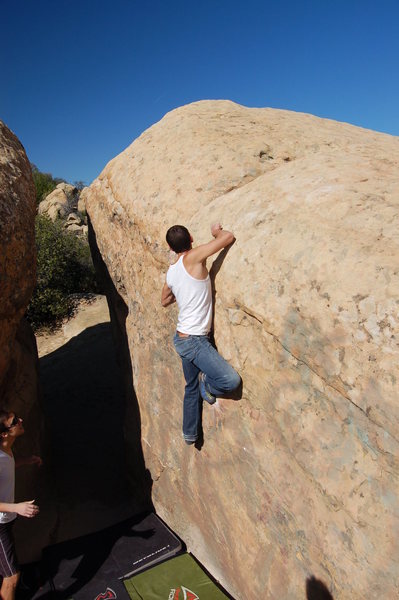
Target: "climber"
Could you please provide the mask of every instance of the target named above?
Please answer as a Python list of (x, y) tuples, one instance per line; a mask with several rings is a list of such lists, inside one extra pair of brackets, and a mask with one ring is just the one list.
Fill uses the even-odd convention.
[(241, 378), (237, 373), (220, 355), (213, 346), (208, 337), (212, 322), (212, 294), (210, 277), (206, 265), (206, 259), (236, 241), (233, 233), (226, 231), (218, 223), (211, 226), (212, 241), (194, 248), (192, 247), (193, 239), (186, 227), (179, 225), (171, 226), (166, 235), (166, 240), (169, 246), (178, 256), (177, 261), (169, 267), (166, 277), (166, 282), (163, 286), (161, 300), (162, 306), (167, 307), (176, 301), (179, 309), (177, 329), (173, 339), (175, 348), (181, 359), (186, 383), (183, 406), (183, 437), (187, 444), (195, 443), (199, 435), (201, 409), (200, 397), (210, 404), (215, 403), (217, 397), (226, 395), (236, 389), (241, 384)]
[(40, 466), (42, 462), (39, 456), (31, 456), (14, 460), (12, 447), (17, 438), (24, 434), (23, 420), (12, 412), (0, 410), (0, 574), (3, 578), (0, 593), (1, 600), (14, 600), (19, 576), (19, 568), (16, 556), (12, 531), (15, 518), (19, 515), (30, 518), (36, 516), (39, 511), (38, 506), (34, 504), (34, 500), (15, 503), (14, 496), (15, 467), (35, 464)]

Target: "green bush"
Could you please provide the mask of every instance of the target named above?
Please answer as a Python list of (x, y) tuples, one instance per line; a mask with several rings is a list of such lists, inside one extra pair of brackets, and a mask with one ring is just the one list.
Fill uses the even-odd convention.
[(54, 326), (63, 318), (71, 314), (74, 307), (74, 300), (70, 295), (80, 293), (98, 292), (98, 288), (89, 248), (87, 242), (64, 230), (61, 222), (52, 222), (46, 215), (38, 215), (35, 222), (37, 254), (37, 284), (27, 311), (27, 318), (35, 329), (44, 326)]
[(36, 190), (36, 203), (38, 204), (50, 193), (55, 189), (57, 185), (63, 181), (62, 179), (58, 178), (53, 178), (52, 174), (46, 173), (41, 173), (35, 165), (31, 163), (32, 173), (35, 186)]

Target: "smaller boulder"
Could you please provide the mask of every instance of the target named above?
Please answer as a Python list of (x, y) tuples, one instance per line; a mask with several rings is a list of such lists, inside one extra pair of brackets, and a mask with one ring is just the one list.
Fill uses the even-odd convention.
[(39, 204), (38, 213), (47, 215), (53, 222), (58, 218), (65, 218), (77, 207), (78, 193), (77, 188), (72, 185), (62, 182)]
[(67, 223), (66, 222), (65, 227), (68, 233), (70, 232), (77, 233), (83, 233), (82, 230), (83, 229), (82, 226), (78, 225), (79, 224), (73, 222), (71, 223)]
[(69, 214), (67, 218), (67, 223), (76, 223), (80, 225), (84, 222), (82, 220), (81, 218), (77, 213), (73, 212)]
[(89, 188), (87, 187), (86, 187), (81, 190), (79, 197), (77, 208), (79, 213), (83, 214), (81, 215), (86, 215), (86, 201), (87, 193)]

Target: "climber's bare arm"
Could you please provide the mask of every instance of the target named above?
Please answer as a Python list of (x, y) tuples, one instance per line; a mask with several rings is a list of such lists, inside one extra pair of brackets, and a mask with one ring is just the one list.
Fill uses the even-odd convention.
[(30, 455), (28, 456), (15, 458), (15, 467), (18, 468), (25, 465), (36, 465), (39, 467), (41, 467), (43, 463), (42, 459), (38, 456), (34, 455)]
[(211, 226), (211, 232), (214, 238), (214, 239), (207, 243), (194, 248), (188, 252), (184, 259), (184, 264), (189, 267), (206, 262), (207, 258), (218, 252), (231, 244), (235, 241), (235, 237), (233, 233), (223, 229), (219, 222)]
[(176, 301), (175, 297), (173, 293), (166, 283), (165, 283), (162, 289), (161, 299), (161, 303), (163, 307), (167, 307), (172, 304)]

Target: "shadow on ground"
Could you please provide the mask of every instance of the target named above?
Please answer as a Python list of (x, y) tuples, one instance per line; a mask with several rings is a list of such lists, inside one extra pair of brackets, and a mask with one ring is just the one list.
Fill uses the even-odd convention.
[[(51, 537), (51, 542), (69, 538), (102, 528), (148, 508), (149, 489), (143, 490), (138, 485), (138, 495), (132, 495), (127, 479), (123, 428), (126, 409), (126, 392), (122, 372), (117, 364), (110, 323), (102, 323), (87, 329), (60, 348), (40, 359), (41, 382), (43, 390), (43, 406), (46, 428), (46, 450), (45, 455), (49, 482), (58, 510), (57, 526)], [(142, 481), (146, 480), (141, 450), (141, 440), (137, 439), (138, 452), (137, 461)]]

